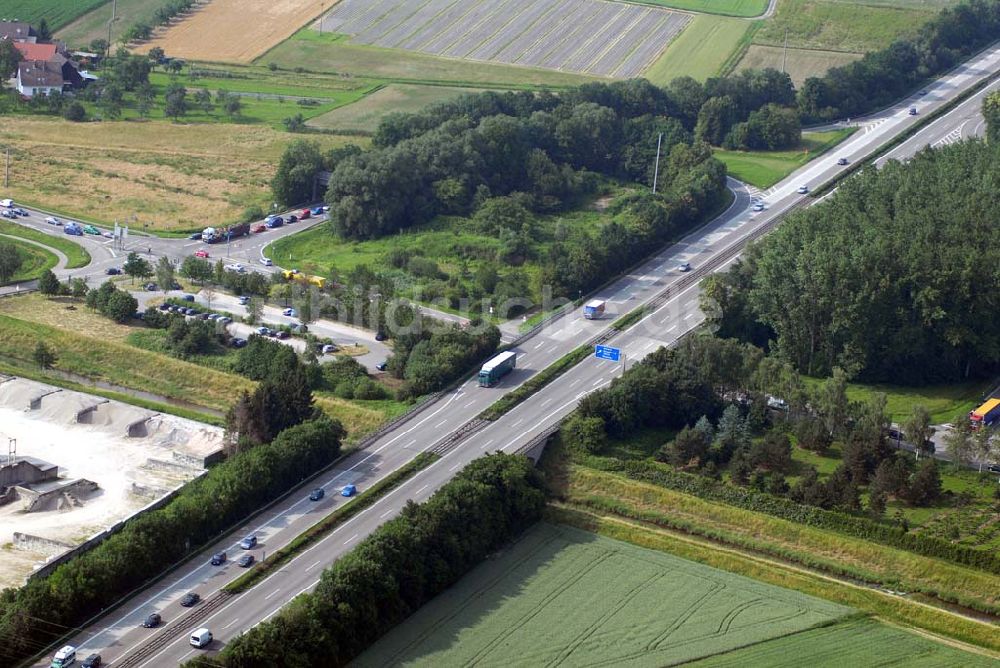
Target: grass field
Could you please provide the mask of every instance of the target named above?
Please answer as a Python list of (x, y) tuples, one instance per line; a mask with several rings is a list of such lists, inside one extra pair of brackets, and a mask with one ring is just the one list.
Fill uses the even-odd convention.
[(688, 661), (814, 627), (852, 614), (851, 609), (667, 555), (563, 526), (541, 524), (529, 530), (517, 543), (475, 570), (391, 632), (355, 662), (359, 666), (412, 665), (594, 665), (661, 666)]
[(79, 16), (97, 7), (108, 3), (108, 0), (0, 0), (0, 18), (4, 19), (25, 21), (36, 27), (42, 18), (46, 19), (50, 28), (54, 30), (67, 24)]
[(789, 47), (863, 53), (887, 47), (896, 38), (915, 34), (919, 27), (934, 15), (933, 8), (917, 9), (907, 2), (905, 8), (823, 0), (779, 0), (776, 13), (772, 18), (764, 22), (753, 38), (753, 43), (774, 46), (783, 46), (787, 29)]
[(389, 84), (349, 105), (341, 107), (312, 118), (307, 124), (312, 127), (328, 130), (370, 133), (374, 132), (382, 118), (391, 113), (414, 113), (431, 104), (447, 101), (465, 94), (477, 93), (484, 89), (402, 84)]
[(38, 278), (46, 269), (51, 269), (56, 266), (58, 259), (53, 253), (34, 244), (17, 239), (5, 236), (0, 233), (0, 244), (5, 244), (13, 246), (21, 257), (22, 263), (18, 270), (4, 285)]
[(697, 15), (646, 72), (643, 76), (658, 85), (665, 85), (678, 76), (689, 76), (702, 81), (709, 77), (716, 75), (738, 46), (752, 24), (748, 21), (736, 19)]
[(29, 227), (15, 224), (5, 221), (0, 221), (0, 234), (19, 237), (36, 241), (60, 251), (67, 256), (68, 261), (67, 268), (73, 269), (88, 265), (91, 260), (89, 253), (80, 245), (66, 238), (46, 234)]
[(771, 668), (798, 668), (806, 657), (811, 668), (841, 668), (845, 666), (905, 666), (909, 668), (939, 668), (943, 666), (961, 666), (965, 667), (994, 665), (989, 659), (956, 649), (904, 630), (879, 623), (871, 619), (852, 619), (831, 625), (805, 631), (686, 664), (687, 668), (742, 668), (746, 666), (767, 666)]
[[(94, 8), (60, 29), (55, 35), (72, 47), (87, 49), (93, 39), (108, 39), (108, 23), (111, 17), (112, 3), (104, 0)], [(143, 22), (153, 25), (152, 18), (156, 10), (167, 4), (168, 0), (117, 0), (116, 11), (116, 21), (112, 34), (112, 41), (116, 40), (125, 29), (132, 25)]]
[(798, 149), (782, 151), (733, 151), (722, 149), (715, 149), (713, 155), (725, 163), (730, 174), (740, 180), (762, 189), (770, 187), (804, 164), (831, 149), (849, 136), (853, 132), (852, 128), (823, 132), (803, 132), (802, 144)]
[[(26, 204), (35, 204), (74, 217), (106, 223), (134, 219), (158, 230), (202, 229), (207, 217), (216, 223), (236, 219), (245, 206), (256, 204), (268, 207), (271, 201), (269, 182), (285, 145), (297, 137), (263, 125), (191, 124), (127, 121), (75, 124), (49, 117), (6, 117), (0, 129), (0, 141), (12, 148), (11, 185), (5, 194)], [(313, 137), (325, 147), (343, 144), (346, 139), (328, 134)]]
[(751, 18), (756, 17), (764, 13), (768, 4), (768, 0), (641, 0), (641, 4), (652, 5), (678, 9), (699, 13)]
[(542, 86), (570, 86), (594, 80), (591, 76), (533, 68), (443, 58), (414, 52), (351, 44), (344, 35), (321, 34), (311, 29), (303, 29), (256, 61), (265, 64), (273, 63), (290, 71), (300, 67), (311, 72), (332, 72), (395, 81), (415, 83), (425, 82), (463, 84), (503, 88), (524, 88)]
[(807, 77), (822, 76), (831, 68), (844, 65), (859, 59), (862, 55), (838, 51), (827, 51), (807, 49), (789, 49), (785, 57), (783, 48), (775, 46), (768, 46), (752, 44), (738, 65), (736, 70), (773, 68), (779, 70), (784, 66), (796, 86), (801, 86)]

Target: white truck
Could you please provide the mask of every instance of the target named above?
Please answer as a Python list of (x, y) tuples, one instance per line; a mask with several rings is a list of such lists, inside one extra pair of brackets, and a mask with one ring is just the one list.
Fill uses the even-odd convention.
[(606, 306), (606, 302), (603, 300), (592, 300), (584, 305), (584, 315), (585, 319), (600, 319), (604, 314)]

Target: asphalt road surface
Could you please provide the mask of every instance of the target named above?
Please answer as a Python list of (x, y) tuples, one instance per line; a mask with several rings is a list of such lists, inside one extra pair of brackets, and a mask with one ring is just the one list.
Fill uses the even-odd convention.
[[(198, 652), (186, 642), (189, 630), (207, 625), (217, 638), (207, 652), (218, 651), (227, 641), (276, 613), (288, 600), (316, 585), (321, 571), (403, 507), (407, 499), (424, 500), (471, 460), (489, 451), (517, 451), (569, 413), (582, 395), (604, 386), (623, 370), (621, 365), (588, 358), (498, 420), (453, 441), (451, 435), (487, 406), (564, 354), (607, 330), (614, 317), (655, 299), (659, 306), (638, 324), (606, 342), (624, 350), (627, 360), (636, 360), (661, 345), (670, 345), (703, 321), (698, 306), (698, 280), (707, 272), (723, 270), (736, 258), (743, 243), (777, 222), (790, 209), (813, 202), (796, 191), (802, 185), (815, 188), (844, 169), (835, 163), (841, 155), (852, 161), (866, 157), (877, 147), (919, 121), (919, 114), (927, 113), (1000, 66), (1000, 49), (993, 49), (929, 87), (928, 94), (903, 101), (883, 114), (884, 119), (865, 132), (858, 132), (832, 152), (815, 160), (761, 195), (766, 207), (762, 213), (750, 211), (751, 194), (736, 183), (734, 204), (717, 219), (645, 262), (641, 267), (594, 296), (610, 302), (606, 318), (590, 322), (576, 309), (517, 346), (519, 367), (494, 388), (478, 388), (473, 379), (447, 393), (328, 472), (186, 562), (167, 577), (77, 634), (69, 643), (82, 648), (81, 655), (97, 650), (113, 665), (165, 666), (178, 664)], [(226, 598), (216, 592), (242, 571), (231, 562), (219, 568), (208, 565), (209, 555), (221, 549), (238, 556), (237, 542), (246, 534), (255, 533), (261, 542), (253, 552), (259, 559), (288, 542), (335, 507), (351, 502), (331, 493), (350, 482), (362, 490), (427, 449), (443, 453), (443, 458), (349, 521), (259, 585), (241, 595)], [(164, 615), (164, 628), (151, 630), (139, 628), (139, 622), (153, 610)], [(189, 611), (180, 607), (177, 600), (188, 591), (197, 591), (206, 601)], [(894, 157), (906, 158), (929, 142), (918, 135), (905, 143)], [(960, 127), (964, 120), (959, 108), (947, 116), (943, 126)], [(323, 487), (329, 494), (319, 503), (306, 498), (311, 487)], [(692, 272), (678, 271), (681, 262), (691, 262)], [(918, 116), (907, 114), (911, 106), (918, 106)]]

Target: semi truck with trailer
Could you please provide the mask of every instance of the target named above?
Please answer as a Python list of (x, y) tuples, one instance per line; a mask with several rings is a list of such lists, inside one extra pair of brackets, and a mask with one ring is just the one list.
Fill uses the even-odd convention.
[(494, 385), (504, 376), (515, 368), (516, 364), (516, 354), (512, 351), (508, 351), (499, 354), (488, 361), (483, 365), (479, 373), (479, 387), (490, 387)]
[(592, 300), (584, 305), (584, 315), (585, 319), (600, 319), (603, 315), (605, 311), (606, 303), (604, 300)]
[(219, 228), (209, 227), (204, 229), (202, 233), (202, 240), (208, 243), (213, 243), (224, 242), (234, 238), (248, 235), (250, 231), (250, 223), (240, 223)]
[(990, 427), (1000, 421), (1000, 398), (993, 397), (984, 402), (981, 406), (969, 413), (970, 422), (974, 430), (984, 426)]

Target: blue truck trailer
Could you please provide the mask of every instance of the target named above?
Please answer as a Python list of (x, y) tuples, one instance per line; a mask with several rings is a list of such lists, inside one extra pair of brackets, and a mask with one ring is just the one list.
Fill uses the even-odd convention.
[(482, 367), (479, 373), (479, 387), (490, 387), (496, 384), (505, 375), (515, 368), (516, 364), (516, 354), (511, 351), (507, 351), (496, 356), (485, 363)]

